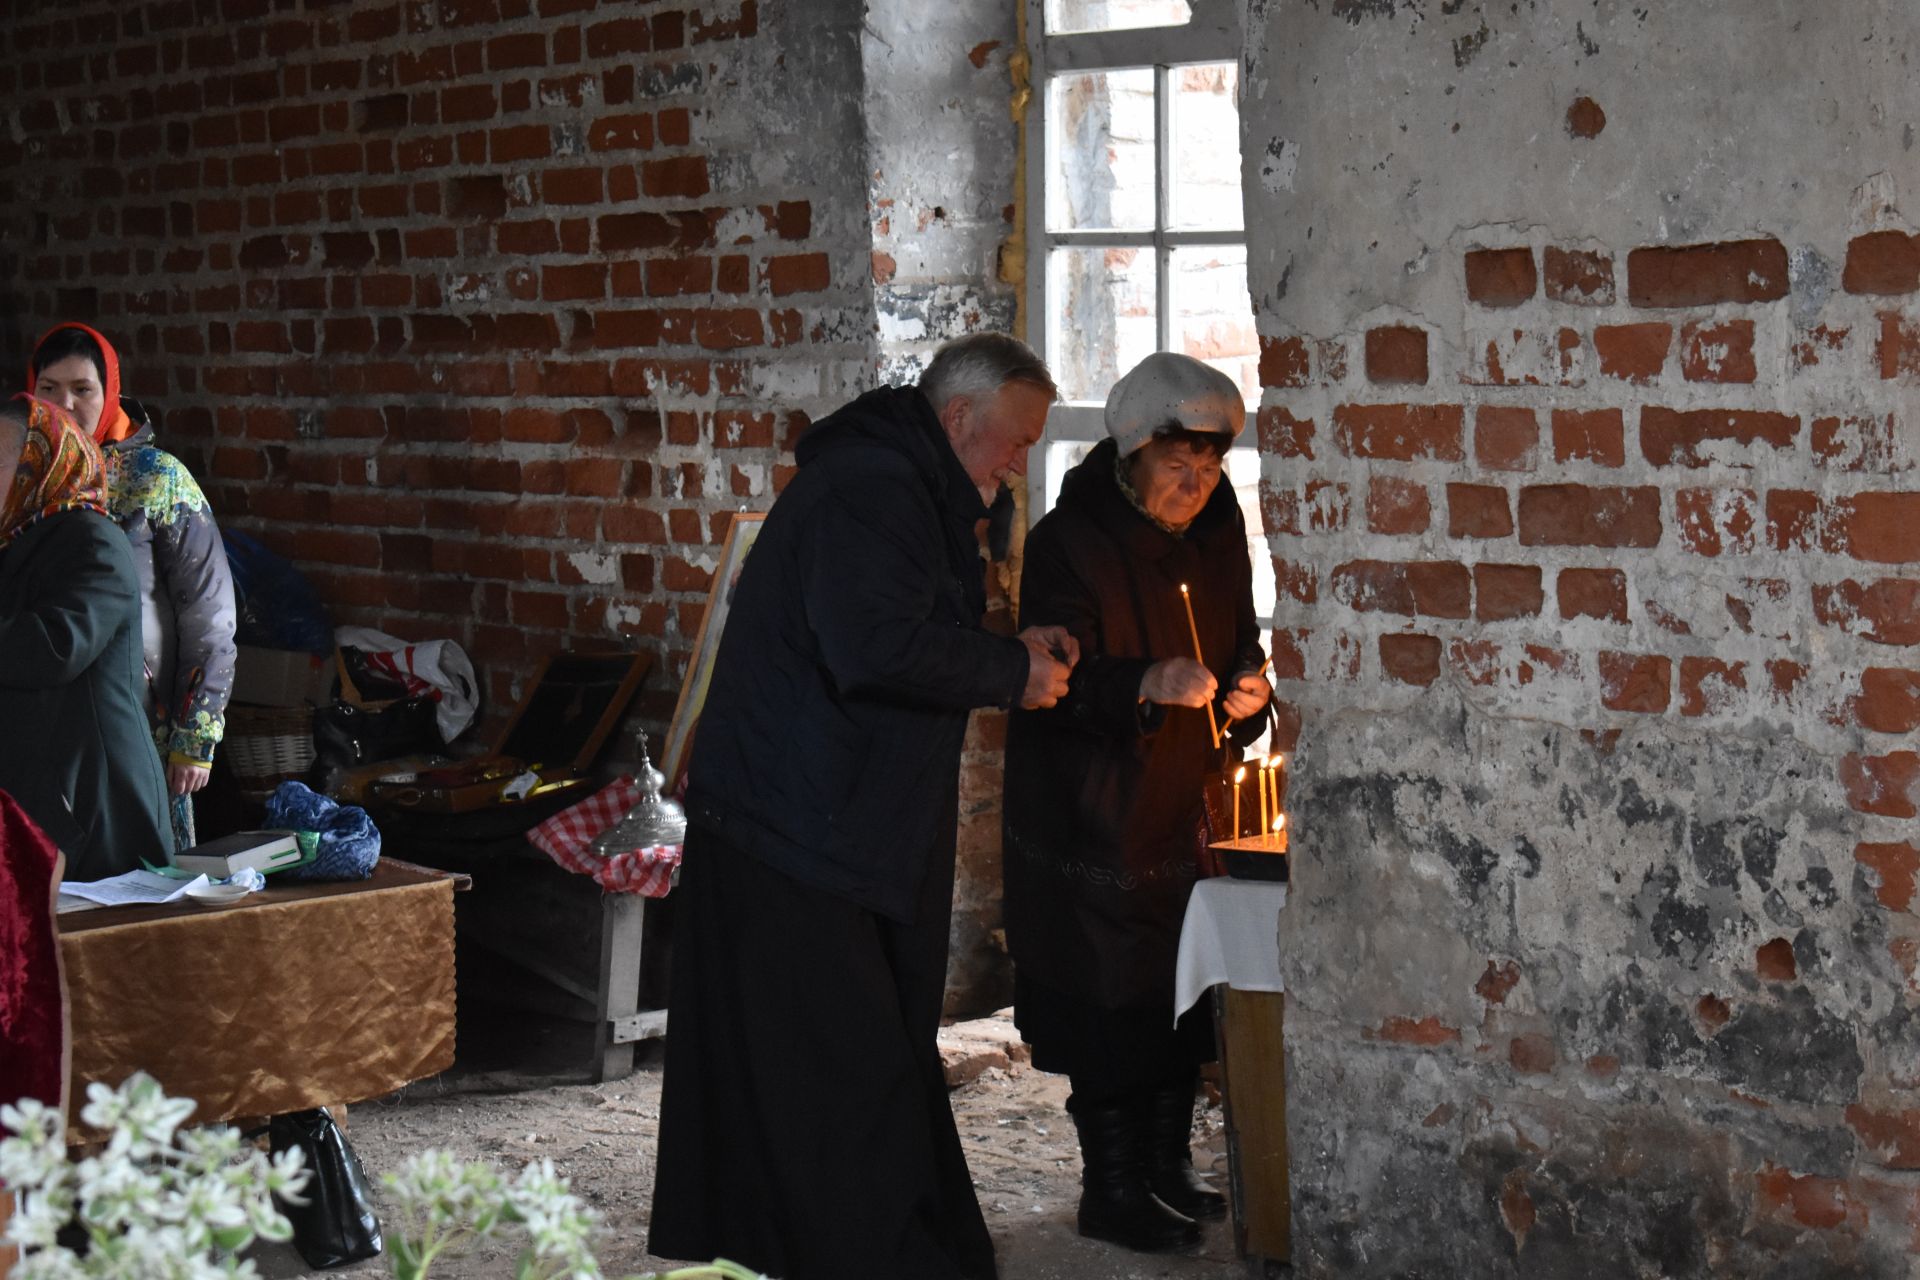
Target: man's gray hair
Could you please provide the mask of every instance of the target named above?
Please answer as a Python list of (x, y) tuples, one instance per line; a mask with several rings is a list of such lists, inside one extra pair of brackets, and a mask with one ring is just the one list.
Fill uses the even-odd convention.
[(940, 347), (917, 385), (938, 414), (953, 397), (989, 397), (1008, 382), (1023, 382), (1045, 392), (1050, 399), (1058, 399), (1059, 391), (1044, 361), (1025, 343), (1004, 333), (984, 332), (958, 338)]

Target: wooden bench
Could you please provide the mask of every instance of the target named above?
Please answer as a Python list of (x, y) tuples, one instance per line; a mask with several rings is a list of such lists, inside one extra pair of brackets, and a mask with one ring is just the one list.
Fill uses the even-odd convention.
[(459, 939), (503, 959), (545, 985), (539, 989), (503, 988), (492, 994), (503, 1002), (593, 1025), (594, 1045), (588, 1066), (595, 1082), (621, 1078), (632, 1073), (636, 1044), (666, 1034), (666, 1009), (642, 1006), (643, 970), (663, 948), (647, 946), (647, 915), (660, 912), (665, 901), (603, 891), (591, 878), (565, 870), (525, 841), (524, 831), (581, 796), (573, 794), (554, 804), (537, 803), (485, 814), (374, 813), (387, 847), (394, 855), (472, 876), (473, 888), (459, 899), (456, 921)]

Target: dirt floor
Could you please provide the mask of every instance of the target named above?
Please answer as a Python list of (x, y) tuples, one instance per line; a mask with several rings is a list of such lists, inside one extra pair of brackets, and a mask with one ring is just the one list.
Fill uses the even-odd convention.
[[(418, 1149), (437, 1146), (511, 1170), (545, 1155), (604, 1219), (600, 1256), (605, 1274), (618, 1277), (672, 1266), (644, 1252), (661, 1084), (657, 1046), (653, 1046), (632, 1077), (605, 1084), (557, 1082), (526, 1066), (467, 1065), (381, 1101), (354, 1106), (347, 1122), (351, 1141), (372, 1180)], [(1003, 1280), (1221, 1280), (1248, 1275), (1246, 1264), (1235, 1260), (1230, 1227), (1211, 1223), (1199, 1252), (1187, 1256), (1142, 1255), (1079, 1237), (1073, 1228), (1080, 1167), (1071, 1123), (1063, 1110), (1067, 1082), (1020, 1063), (1010, 1026), (1000, 1019), (957, 1027), (945, 1038), (951, 1077), (972, 1075), (951, 1097), (987, 1221), (995, 1239)], [(1217, 1102), (1196, 1114), (1195, 1151), (1201, 1168), (1226, 1181), (1222, 1116)], [(432, 1273), (436, 1277), (508, 1277), (516, 1247), (495, 1244)], [(279, 1280), (310, 1274), (290, 1247), (277, 1246), (255, 1254), (263, 1275)], [(312, 1275), (370, 1277), (389, 1274), (382, 1261)]]

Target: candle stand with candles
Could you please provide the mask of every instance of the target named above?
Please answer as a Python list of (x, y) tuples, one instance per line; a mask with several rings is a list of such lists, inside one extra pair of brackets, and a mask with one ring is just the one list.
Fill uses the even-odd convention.
[(1230, 833), (1227, 838), (1210, 841), (1209, 848), (1217, 861), (1213, 870), (1238, 879), (1284, 881), (1288, 879), (1286, 818), (1284, 812), (1285, 756), (1279, 755), (1252, 759), (1228, 773), (1215, 776), (1205, 790), (1211, 830), (1215, 833)]

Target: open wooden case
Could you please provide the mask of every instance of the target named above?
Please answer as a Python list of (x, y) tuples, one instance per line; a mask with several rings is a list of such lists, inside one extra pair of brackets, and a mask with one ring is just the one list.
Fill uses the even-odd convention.
[[(548, 656), (491, 750), (477, 757), (403, 778), (378, 781), (368, 787), (368, 798), (393, 807), (427, 812), (463, 813), (586, 786), (589, 772), (649, 667), (652, 657), (644, 653), (562, 653)], [(503, 795), (508, 782), (531, 770), (540, 780), (530, 793), (517, 799)]]

